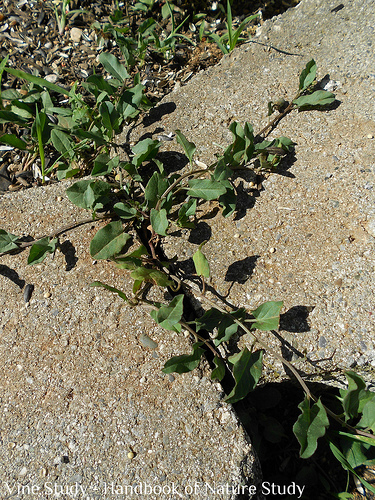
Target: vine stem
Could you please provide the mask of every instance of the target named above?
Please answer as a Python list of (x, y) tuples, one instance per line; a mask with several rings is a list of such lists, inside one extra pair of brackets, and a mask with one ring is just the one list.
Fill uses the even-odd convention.
[(300, 95), (304, 92), (301, 89), (291, 101), (284, 111), (280, 113), (265, 126), (257, 135), (258, 136), (263, 136), (264, 134), (268, 135), (268, 133), (266, 134), (269, 128), (270, 129), (274, 128), (280, 120), (294, 109), (295, 109), (296, 106), (293, 101), (300, 97)]
[[(21, 242), (17, 243), (19, 251), (23, 249), (33, 245), (33, 244), (41, 239), (48, 237), (49, 238), (53, 238), (63, 233), (85, 224), (90, 223), (98, 222), (106, 219), (111, 218), (115, 215), (112, 213), (109, 214), (106, 214), (101, 216), (97, 216), (94, 220), (92, 217), (80, 220), (81, 221), (71, 223), (64, 226), (54, 231), (48, 235), (45, 235), (35, 238), (31, 241), (25, 242)], [(7, 254), (10, 252), (5, 252), (0, 254), (2, 256)], [(16, 250), (18, 249), (13, 249)]]
[(171, 191), (185, 178), (191, 176), (197, 176), (201, 174), (202, 173), (206, 173), (212, 167), (208, 167), (210, 168), (193, 171), (190, 171), (182, 175), (171, 184), (161, 196), (157, 203), (155, 209), (159, 211), (162, 200), (166, 198)]
[[(293, 374), (303, 389), (306, 395), (316, 403), (319, 399), (312, 393), (294, 366), (282, 356), (260, 339), (251, 331), (238, 319), (230, 315), (227, 311), (200, 292), (185, 284), (194, 293), (198, 295), (212, 306), (230, 318), (237, 324), (248, 334), (252, 337), (265, 349), (273, 356), (284, 364)], [(342, 426), (346, 428), (355, 434), (370, 438), (375, 440), (375, 435), (355, 428), (345, 422), (336, 414), (324, 405), (323, 406), (327, 413)]]
[[(186, 321), (180, 320), (179, 323), (182, 327), (189, 331), (196, 339), (204, 343), (211, 351), (216, 357), (223, 359), (221, 355), (215, 349), (211, 344), (210, 346), (209, 340), (206, 339), (201, 336), (196, 332), (190, 326)], [(147, 307), (152, 309), (154, 310), (158, 310), (162, 304), (158, 303), (158, 305), (157, 305), (151, 301), (148, 300), (143, 298), (137, 298), (137, 303), (141, 303), (143, 307)]]

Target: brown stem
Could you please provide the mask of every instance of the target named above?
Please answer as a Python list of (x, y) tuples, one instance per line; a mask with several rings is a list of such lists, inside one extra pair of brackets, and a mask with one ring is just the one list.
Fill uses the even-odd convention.
[[(243, 329), (247, 333), (251, 336), (265, 349), (274, 357), (283, 363), (294, 375), (308, 397), (317, 403), (318, 398), (312, 393), (298, 372), (292, 364), (261, 340), (238, 319), (230, 315), (227, 311), (198, 291), (194, 290), (194, 292), (204, 299), (211, 305), (224, 314), (229, 317)], [(337, 415), (324, 405), (323, 406), (327, 413), (342, 426), (346, 428), (355, 434), (375, 439), (375, 435), (369, 433), (365, 431), (362, 431), (351, 426), (345, 422)]]
[[(63, 233), (85, 224), (90, 223), (96, 222), (110, 218), (116, 214), (111, 213), (100, 216), (96, 216), (98, 217), (94, 220), (92, 217), (84, 219), (83, 220), (66, 225), (54, 231), (48, 235), (44, 235), (33, 239), (32, 241), (24, 242), (17, 243), (20, 250), (32, 246), (35, 242), (47, 237), (49, 238), (53, 238)], [(5, 252), (0, 254), (1, 256), (6, 254), (10, 252)]]
[[(269, 128), (270, 129), (271, 129), (275, 127), (279, 121), (291, 111), (294, 109), (294, 105), (295, 106), (292, 99), (292, 101), (283, 112), (280, 113), (265, 126), (257, 135), (259, 136), (263, 136)], [(266, 136), (267, 136), (269, 132), (265, 135)]]
[(203, 169), (194, 171), (190, 171), (182, 175), (171, 184), (167, 189), (161, 196), (157, 203), (156, 207), (154, 209), (159, 210), (162, 201), (184, 178), (191, 176), (195, 176), (199, 175), (204, 172), (208, 172), (210, 167), (207, 169)]

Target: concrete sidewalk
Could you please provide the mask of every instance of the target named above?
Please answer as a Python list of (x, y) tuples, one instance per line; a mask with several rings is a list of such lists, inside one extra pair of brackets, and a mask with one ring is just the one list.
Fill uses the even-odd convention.
[[(267, 102), (282, 97), (291, 100), (297, 91), (299, 74), (311, 57), (317, 61), (320, 79), (327, 74), (340, 105), (332, 111), (295, 112), (283, 120), (272, 136), (285, 135), (297, 143), (295, 157), (286, 159), (283, 175), (271, 175), (258, 192), (250, 184), (251, 178), (238, 178), (236, 183), (240, 196), (238, 213), (227, 220), (214, 213), (215, 206), (208, 204), (196, 231), (182, 233), (182, 242), (171, 234), (164, 247), (169, 256), (177, 254), (181, 262), (188, 260), (204, 239), (210, 238), (204, 249), (212, 267), (212, 285), (234, 305), (253, 309), (266, 300), (284, 300), (285, 308), (280, 333), (289, 344), (313, 360), (327, 359), (318, 365), (325, 369), (354, 367), (372, 381), (375, 362), (374, 329), (374, 264), (375, 234), (374, 173), (375, 14), (371, 3), (355, 1), (335, 12), (337, 1), (303, 0), (299, 6), (264, 24), (255, 39), (165, 98), (160, 105), (161, 119), (132, 133), (131, 139), (179, 129), (199, 147), (199, 160), (209, 162), (230, 139), (229, 125), (233, 121), (250, 121), (258, 132), (267, 121)], [(235, 499), (240, 485), (258, 485), (260, 478), (258, 463), (248, 439), (232, 409), (222, 401), (220, 385), (211, 382), (206, 365), (191, 374), (170, 377), (160, 372), (167, 358), (191, 351), (189, 339), (158, 328), (143, 309), (132, 309), (105, 290), (88, 286), (96, 279), (125, 290), (131, 286), (126, 274), (101, 261), (94, 265), (87, 248), (100, 223), (75, 228), (62, 238), (64, 251), (33, 267), (26, 266), (27, 252), (1, 258), (0, 269), (1, 304), (0, 347), (1, 408), (0, 473), (1, 495), (27, 499), (27, 487), (46, 499), (52, 487), (65, 498), (128, 498), (130, 486), (137, 498), (146, 498), (145, 488), (153, 487), (151, 498)], [(88, 215), (64, 198), (66, 183), (4, 195), (0, 200), (0, 227), (18, 235), (42, 235)], [(286, 378), (281, 365), (266, 357), (267, 380)], [(275, 337), (266, 341), (296, 361), (296, 356)], [(35, 286), (28, 308), (24, 305), (23, 293), (27, 283)], [(144, 333), (158, 344), (153, 350), (144, 346)], [(166, 143), (163, 151), (179, 151), (177, 144)], [(226, 484), (234, 487), (229, 492), (219, 488)], [(243, 336), (240, 347), (249, 341)]]

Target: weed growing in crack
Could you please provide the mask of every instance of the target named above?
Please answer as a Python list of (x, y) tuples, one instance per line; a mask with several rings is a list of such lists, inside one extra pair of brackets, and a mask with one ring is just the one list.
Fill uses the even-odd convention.
[[(114, 292), (131, 307), (144, 306), (151, 309), (152, 320), (167, 330), (179, 333), (184, 329), (195, 339), (191, 353), (174, 357), (165, 363), (164, 373), (185, 373), (195, 369), (207, 351), (211, 351), (214, 367), (211, 378), (222, 381), (227, 373), (232, 377), (232, 389), (225, 399), (229, 403), (237, 403), (254, 390), (261, 376), (263, 349), (281, 362), (292, 372), (307, 395), (299, 406), (301, 413), (293, 429), (300, 444), (300, 456), (307, 459), (315, 453), (319, 438), (325, 436), (334, 455), (344, 468), (356, 475), (371, 492), (375, 489), (355, 472), (357, 466), (368, 462), (374, 449), (375, 411), (375, 394), (366, 389), (364, 381), (354, 372), (346, 372), (349, 388), (340, 392), (339, 412), (335, 413), (314, 396), (294, 366), (257, 337), (256, 330), (269, 331), (278, 329), (282, 302), (266, 302), (253, 311), (238, 309), (230, 311), (206, 297), (204, 280), (210, 276), (210, 267), (201, 245), (193, 256), (194, 269), (202, 282), (201, 292), (176, 275), (177, 264), (166, 259), (162, 250), (162, 242), (172, 228), (194, 228), (198, 206), (207, 201), (217, 200), (225, 217), (232, 215), (236, 209), (237, 194), (232, 180), (234, 172), (240, 169), (261, 172), (274, 172), (283, 156), (293, 152), (294, 142), (285, 136), (266, 141), (266, 133), (291, 111), (325, 107), (333, 103), (335, 96), (329, 92), (315, 89), (316, 65), (312, 59), (300, 75), (298, 92), (290, 103), (277, 102), (268, 104), (270, 114), (279, 112), (257, 136), (250, 123), (229, 125), (234, 139), (210, 166), (194, 161), (196, 146), (179, 130), (175, 130), (175, 139), (183, 148), (189, 164), (185, 172), (168, 174), (157, 156), (162, 142), (148, 138), (140, 141), (132, 148), (128, 161), (120, 161), (119, 156), (110, 157), (109, 151), (123, 123), (131, 120), (150, 105), (143, 95), (143, 86), (135, 79), (133, 88), (125, 86), (129, 76), (126, 68), (113, 55), (102, 53), (99, 59), (111, 78), (92, 75), (83, 86), (93, 97), (95, 105), (90, 107), (74, 87), (68, 91), (37, 77), (6, 67), (6, 60), (1, 63), (0, 75), (4, 70), (31, 83), (25, 98), (13, 90), (3, 92), (1, 97), (11, 104), (1, 105), (0, 118), (3, 123), (31, 124), (30, 137), (19, 139), (15, 133), (1, 135), (0, 142), (27, 150), (33, 157), (40, 154), (43, 178), (45, 176), (44, 147), (53, 145), (64, 167), (58, 166), (62, 178), (77, 174), (77, 164), (93, 146), (91, 179), (80, 180), (67, 189), (67, 196), (72, 203), (93, 213), (91, 218), (61, 229), (30, 243), (4, 230), (0, 230), (0, 252), (12, 254), (31, 245), (28, 264), (39, 263), (59, 246), (59, 234), (77, 225), (107, 218), (111, 221), (96, 233), (90, 244), (90, 255), (97, 260), (109, 260), (120, 269), (129, 271), (133, 282), (132, 297), (107, 284), (96, 281), (92, 285)], [(257, 350), (245, 348), (233, 356), (224, 354), (221, 348), (238, 332), (262, 348)], [(202, 316), (188, 321), (185, 317), (184, 301), (190, 293), (209, 307)], [(158, 302), (147, 298), (149, 289), (154, 286), (166, 289), (172, 298), (169, 302)], [(56, 107), (50, 91), (67, 97), (69, 107)], [(340, 431), (329, 430), (330, 419), (340, 424)], [(105, 179), (111, 172), (118, 172), (113, 183)], [(206, 332), (216, 333), (212, 339)]]

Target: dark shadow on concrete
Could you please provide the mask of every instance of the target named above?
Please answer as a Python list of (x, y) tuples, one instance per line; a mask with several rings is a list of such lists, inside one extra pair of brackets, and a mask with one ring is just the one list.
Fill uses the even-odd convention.
[(21, 279), (16, 271), (12, 269), (5, 265), (0, 265), (0, 275), (2, 275), (10, 280), (14, 283), (21, 289), (25, 286), (25, 280)]
[(188, 240), (191, 243), (197, 244), (198, 245), (204, 242), (204, 241), (208, 241), (211, 237), (212, 232), (211, 228), (207, 223), (200, 221), (197, 225), (195, 229), (191, 230)]
[(65, 258), (66, 264), (66, 268), (64, 270), (69, 271), (74, 268), (78, 260), (76, 256), (76, 252), (75, 248), (70, 241), (71, 240), (66, 240), (60, 245), (60, 249), (63, 254)]
[(257, 259), (261, 256), (256, 255), (255, 256), (247, 257), (241, 260), (237, 261), (233, 263), (229, 266), (226, 274), (224, 280), (227, 282), (236, 282), (240, 284), (244, 284), (251, 276), (255, 268)]
[(187, 165), (189, 161), (187, 157), (183, 154), (175, 151), (170, 151), (166, 152), (159, 152), (157, 157), (163, 164), (165, 169), (168, 174), (181, 171)]
[(176, 108), (176, 104), (172, 102), (166, 102), (168, 103), (163, 103), (150, 110), (147, 116), (144, 117), (143, 122), (143, 127), (147, 127), (151, 125), (156, 122), (160, 121), (163, 116), (174, 112)]
[(291, 308), (285, 313), (280, 315), (280, 330), (282, 330), (293, 333), (299, 333), (308, 332), (310, 329), (308, 322), (308, 317), (313, 308), (305, 306), (299, 305)]

